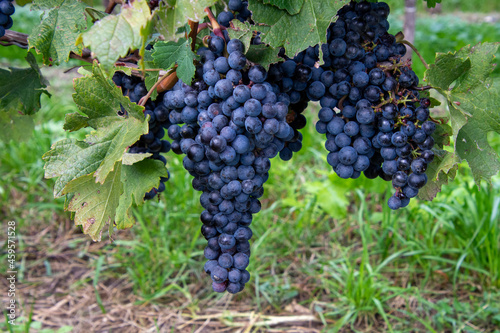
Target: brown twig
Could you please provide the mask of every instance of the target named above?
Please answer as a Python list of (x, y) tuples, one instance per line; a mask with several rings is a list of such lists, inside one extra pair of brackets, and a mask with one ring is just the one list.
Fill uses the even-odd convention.
[(409, 46), (417, 55), (426, 69), (429, 69), (429, 65), (426, 62), (421, 54), (415, 46), (410, 42), (406, 40), (402, 40), (401, 43)]
[(428, 85), (427, 86), (417, 87), (412, 87), (412, 89), (419, 91), (423, 91), (433, 89), (433, 87)]
[(225, 40), (221, 27), (217, 21), (210, 8), (208, 6), (204, 11), (206, 12), (208, 16), (213, 29), (214, 34), (224, 39)]
[(105, 13), (110, 14), (112, 13), (117, 3), (117, 1), (115, 0), (110, 0), (107, 7), (105, 11)]
[(1, 37), (0, 38), (0, 44), (4, 46), (16, 45), (17, 46), (24, 49), (28, 49), (28, 35), (23, 33), (18, 32), (11, 30), (6, 30), (5, 35)]
[(145, 96), (141, 98), (138, 104), (139, 105), (144, 106), (154, 91), (160, 83), (170, 75), (171, 75), (171, 72), (169, 71), (160, 78), (152, 87)]
[(201, 22), (198, 26), (197, 32), (198, 34), (203, 30), (209, 27), (209, 24), (206, 22), (202, 23)]
[[(26, 34), (11, 30), (7, 30), (4, 36), (0, 38), (0, 45), (5, 46), (15, 45), (19, 47), (27, 50), (29, 46), (28, 41), (28, 34)], [(73, 52), (70, 53), (70, 58), (76, 59), (90, 63), (93, 63), (95, 59), (93, 58), (89, 49), (83, 48), (81, 55)], [(141, 58), (136, 50), (135, 52), (123, 58), (118, 59), (117, 63), (124, 63), (128, 65), (125, 67), (132, 67), (130, 61), (138, 62)]]
[(199, 23), (194, 21), (188, 20), (188, 23), (190, 27), (190, 32), (188, 36), (187, 37), (191, 38), (191, 48), (194, 53), (196, 43), (196, 39), (198, 32), (198, 27)]

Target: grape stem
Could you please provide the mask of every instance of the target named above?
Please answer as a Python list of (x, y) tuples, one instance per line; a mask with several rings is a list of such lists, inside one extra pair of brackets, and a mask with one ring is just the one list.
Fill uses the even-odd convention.
[(110, 14), (112, 13), (114, 9), (117, 4), (122, 4), (122, 1), (120, 0), (111, 0), (108, 4), (107, 9), (106, 7), (105, 13)]
[[(198, 25), (197, 33), (200, 33), (201, 31), (210, 27), (209, 23), (205, 22)], [(227, 28), (223, 26), (220, 26), (220, 29), (223, 30), (227, 30)], [(232, 25), (232, 22), (231, 23)]]
[(339, 101), (338, 106), (339, 104), (339, 108), (342, 112), (343, 108), (343, 103), (347, 97), (347, 95), (344, 95)]
[(401, 40), (400, 42), (403, 44), (408, 45), (417, 55), (423, 64), (426, 69), (429, 69), (429, 66), (426, 62), (421, 54), (414, 45), (410, 42), (406, 40)]
[(417, 87), (412, 87), (412, 89), (419, 91), (423, 91), (433, 89), (433, 87), (428, 85), (427, 86)]
[(195, 51), (196, 39), (198, 33), (198, 29), (199, 23), (191, 20), (188, 20), (188, 23), (190, 27), (190, 31), (187, 37), (190, 38), (191, 38), (191, 49), (193, 52)]
[(175, 72), (172, 72), (176, 69), (174, 68), (173, 68), (163, 75), (152, 87), (145, 96), (141, 98), (138, 104), (138, 105), (143, 106), (144, 106), (149, 99), (153, 92), (163, 81), (164, 80), (172, 74), (175, 74)]
[(437, 124), (441, 124), (442, 125), (447, 123), (449, 121), (444, 120), (446, 119), (441, 119), (439, 120), (435, 119), (430, 116), (429, 115), (429, 119), (433, 122)]
[(207, 6), (204, 10), (207, 14), (209, 18), (210, 22), (212, 26), (213, 31), (215, 35), (220, 37), (224, 39), (225, 40), (221, 27), (217, 21), (210, 8), (208, 7)]

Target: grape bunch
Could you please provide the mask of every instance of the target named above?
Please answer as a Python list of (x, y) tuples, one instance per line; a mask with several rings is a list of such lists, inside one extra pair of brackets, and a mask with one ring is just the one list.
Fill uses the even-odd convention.
[(10, 0), (0, 0), (0, 37), (4, 36), (6, 30), (11, 28), (13, 25), (13, 21), (11, 17), (14, 13), (15, 12), (15, 8), (12, 2), (14, 1)]
[(250, 227), (254, 215), (261, 210), (260, 198), (264, 192), (263, 186), (269, 177), (270, 160), (279, 154), (284, 159), (290, 159), (292, 152), (300, 150), (301, 133), (297, 130), (305, 126), (305, 118), (300, 114), (308, 104), (300, 103), (302, 95), (292, 101), (291, 88), (282, 90), (292, 78), (300, 78), (304, 71), (310, 74), (311, 68), (304, 69), (291, 60), (271, 66), (268, 73), (261, 65), (249, 65), (244, 54), (244, 45), (238, 38), (226, 42), (223, 38), (213, 35), (209, 38), (208, 47), (201, 47), (197, 52), (200, 58), (193, 83), (188, 85), (179, 81), (175, 87), (164, 95), (163, 103), (169, 110), (169, 119), (172, 124), (167, 131), (172, 143), (172, 150), (178, 154), (184, 154), (183, 166), (194, 178), (192, 183), (194, 190), (201, 191), (200, 202), (204, 210), (200, 217), (203, 224), (201, 231), (208, 243), (204, 251), (206, 259), (205, 271), (211, 275), (213, 291), (235, 293), (243, 290), (251, 275), (246, 269), (249, 263), (252, 232)]
[[(325, 64), (315, 70), (316, 79), (308, 85), (307, 93), (311, 100), (320, 100), (321, 105), (316, 130), (327, 137), (325, 146), (328, 151), (327, 161), (341, 178), (358, 178), (362, 171), (368, 179), (378, 177), (391, 182), (396, 191), (388, 200), (388, 206), (393, 210), (407, 206), (409, 202), (427, 182), (426, 170), (428, 163), (432, 162), (434, 155), (431, 150), (434, 144), (432, 134), (436, 127), (435, 123), (429, 120), (429, 98), (419, 98), (418, 78), (412, 69), (402, 58), (406, 52), (406, 47), (402, 43), (397, 43), (395, 37), (387, 32), (389, 27), (387, 20), (390, 10), (386, 3), (371, 3), (364, 1), (358, 3), (352, 2), (339, 10), (337, 21), (328, 28), (327, 35), (328, 44), (322, 46)], [(315, 53), (310, 55), (306, 52), (303, 58), (310, 57), (305, 62), (313, 61)]]
[[(165, 135), (165, 129), (170, 126), (169, 117), (169, 110), (163, 106), (163, 94), (160, 94), (155, 101), (148, 100), (145, 106), (144, 114), (146, 118), (149, 117), (149, 132), (141, 136), (139, 140), (130, 147), (128, 153), (134, 154), (147, 153), (153, 154), (150, 158), (160, 160), (165, 166), (167, 162), (165, 157), (160, 154), (169, 152), (171, 147), (169, 140), (162, 140)], [(139, 78), (133, 76), (129, 76), (121, 72), (115, 72), (112, 79), (115, 84), (121, 88), (124, 95), (129, 97), (132, 102), (137, 103), (143, 96), (147, 95), (147, 90), (143, 81)], [(169, 177), (161, 177), (158, 188), (153, 188), (145, 194), (144, 199), (148, 200), (154, 198), (157, 193), (162, 193), (165, 189), (165, 183)], [(124, 116), (126, 111), (122, 108), (117, 115)]]

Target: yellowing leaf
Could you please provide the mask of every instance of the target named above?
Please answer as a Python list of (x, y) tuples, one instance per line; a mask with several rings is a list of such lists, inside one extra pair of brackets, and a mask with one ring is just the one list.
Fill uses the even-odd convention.
[(114, 223), (114, 218), (116, 210), (119, 204), (119, 200), (123, 190), (123, 186), (121, 182), (121, 163), (116, 163), (114, 170), (109, 176), (103, 184), (96, 183), (93, 175), (87, 175), (74, 180), (68, 183), (62, 194), (73, 194), (73, 197), (69, 203), (68, 210), (75, 213), (75, 225), (81, 225), (85, 234), (89, 234), (94, 241), (100, 241), (104, 226), (108, 223), (111, 236)]

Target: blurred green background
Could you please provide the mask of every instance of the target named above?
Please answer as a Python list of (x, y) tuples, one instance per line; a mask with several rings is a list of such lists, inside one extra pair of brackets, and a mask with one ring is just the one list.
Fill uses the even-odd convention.
[[(153, 304), (167, 310), (191, 313), (193, 331), (205, 321), (207, 309), (220, 309), (221, 316), (214, 320), (222, 325), (238, 327), (238, 317), (225, 312), (228, 308), (246, 313), (251, 310), (263, 315), (278, 315), (291, 312), (289, 305), (297, 305), (318, 319), (317, 330), (356, 332), (500, 332), (500, 176), (493, 177), (492, 184), (475, 185), (468, 167), (461, 164), (456, 180), (444, 187), (433, 202), (413, 200), (407, 208), (394, 212), (385, 207), (392, 185), (381, 180), (345, 180), (338, 178), (327, 164), (323, 137), (314, 131), (315, 113), (307, 112), (308, 126), (303, 130), (305, 147), (288, 162), (274, 159), (262, 203), (264, 208), (254, 219), (250, 271), (253, 277), (244, 292), (234, 296), (212, 294), (208, 277), (203, 272), (203, 250), (205, 241), (199, 232), (199, 194), (191, 189), (191, 178), (182, 168), (182, 158), (170, 153), (167, 157), (171, 178), (160, 201), (149, 202), (134, 212), (138, 221), (134, 228), (116, 233), (113, 242), (106, 238), (97, 248), (71, 224), (69, 214), (63, 211), (63, 201), (52, 198), (53, 180), (44, 180), (42, 156), (54, 142), (67, 137), (83, 137), (84, 133), (65, 133), (62, 129), (65, 114), (76, 110), (71, 98), (74, 72), (63, 72), (80, 63), (73, 61), (58, 68), (42, 68), (51, 84), (52, 99), (42, 95), (42, 109), (35, 117), (36, 129), (26, 142), (0, 143), (0, 211), (4, 218), (17, 221), (21, 256), (20, 283), (42, 289), (33, 279), (33, 271), (42, 264), (45, 269), (38, 277), (52, 279), (51, 258), (59, 252), (53, 245), (62, 241), (74, 250), (75, 258), (84, 258), (89, 273), (80, 279), (72, 280), (66, 294), (75, 288), (88, 285), (92, 293), (96, 292), (95, 302), (105, 311), (117, 305), (112, 298), (101, 301), (96, 285), (119, 279), (130, 286), (127, 291), (137, 304)], [(500, 1), (443, 0), (442, 14), (430, 14), (419, 0), (417, 27), (415, 44), (428, 63), (432, 63), (436, 52), (446, 52), (483, 41), (500, 42)], [(17, 7), (13, 30), (29, 33), (41, 14)], [(1, 66), (22, 66), (27, 51), (11, 46), (0, 48)], [(391, 33), (402, 31), (403, 1), (387, 1), (392, 6)], [(26, 307), (19, 321), (35, 331), (46, 328), (50, 331), (58, 327), (28, 319), (36, 310)], [(27, 254), (32, 246), (47, 252), (47, 257), (32, 261)], [(491, 144), (500, 154), (500, 135), (490, 133)], [(424, 67), (414, 58), (414, 69), (421, 78)], [(75, 317), (68, 330), (84, 319)], [(261, 330), (281, 327), (263, 324)], [(500, 81), (498, 65), (493, 76)], [(33, 238), (48, 230), (47, 236)], [(5, 323), (0, 323), (0, 329), (7, 330)], [(0, 262), (7, 261), (3, 253)]]

